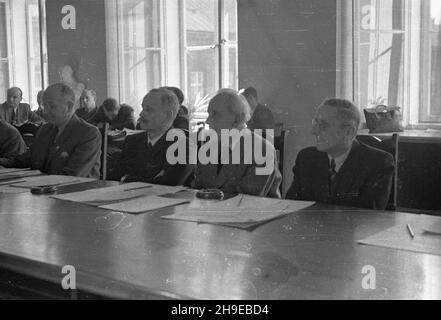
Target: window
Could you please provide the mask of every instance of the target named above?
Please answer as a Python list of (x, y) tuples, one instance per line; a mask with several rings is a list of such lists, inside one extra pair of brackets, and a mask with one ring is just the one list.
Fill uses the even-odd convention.
[(44, 17), (40, 18), (40, 12), (44, 12), (45, 1), (31, 0), (16, 0), (12, 1), (0, 0), (0, 102), (5, 101), (7, 89), (13, 86), (17, 86), (21, 88), (23, 92), (23, 100), (30, 103), (32, 106), (36, 106), (37, 102), (36, 95), (47, 83), (47, 65), (45, 53), (46, 48), (45, 44)]
[(121, 100), (132, 106), (139, 112), (142, 100), (146, 93), (152, 88), (162, 85), (162, 35), (161, 0), (118, 0), (118, 14), (120, 50), (119, 54), (120, 66), (120, 94)]
[[(362, 108), (385, 104), (391, 106), (398, 106), (402, 108), (404, 124), (410, 127), (420, 127), (437, 126), (441, 121), (441, 0), (356, 0), (354, 1), (339, 1), (340, 9), (346, 16), (342, 16), (340, 20), (339, 35), (341, 39), (338, 53), (346, 57), (338, 62), (340, 72), (337, 81), (339, 87), (338, 92), (353, 100)], [(348, 20), (346, 15), (352, 15), (352, 19)], [(352, 90), (352, 98), (348, 95)], [(349, 91), (347, 86), (353, 86)], [(353, 81), (348, 81), (349, 76)]]
[(184, 81), (183, 86), (187, 94), (187, 101), (192, 117), (193, 125), (199, 121), (205, 121), (207, 115), (208, 97), (217, 91), (220, 87), (237, 89), (238, 84), (237, 49), (237, 0), (184, 0), (183, 4), (184, 52)]
[(9, 33), (8, 28), (7, 21), (9, 21), (7, 14), (7, 3), (4, 1), (0, 1), (0, 103), (4, 102), (6, 98), (6, 91), (9, 86), (9, 56), (8, 35)]

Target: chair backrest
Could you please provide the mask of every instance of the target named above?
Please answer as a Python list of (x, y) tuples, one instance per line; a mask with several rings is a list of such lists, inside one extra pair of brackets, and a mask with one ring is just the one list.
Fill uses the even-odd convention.
[(394, 158), (394, 165), (395, 163), (393, 182), (392, 186), (391, 193), (387, 207), (388, 210), (395, 210), (397, 206), (397, 200), (398, 178), (398, 155), (399, 135), (395, 133), (390, 137), (380, 137), (373, 135), (358, 135), (357, 140), (365, 144), (370, 146), (387, 152), (391, 154)]
[(107, 163), (108, 143), (108, 139), (109, 123), (105, 123), (104, 126), (100, 130), (102, 136), (101, 157), (101, 179), (105, 181), (107, 178)]
[[(284, 130), (284, 124), (282, 123), (277, 123), (275, 124), (274, 139), (274, 149), (275, 147), (277, 157), (279, 170), (281, 174), (283, 179), (284, 169), (284, 152), (285, 146), (286, 130)], [(282, 183), (280, 183), (280, 190), (283, 195), (283, 180)]]

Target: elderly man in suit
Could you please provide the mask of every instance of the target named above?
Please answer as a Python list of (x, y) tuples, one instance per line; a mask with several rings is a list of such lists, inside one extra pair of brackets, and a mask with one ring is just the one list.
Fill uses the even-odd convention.
[(5, 167), (30, 168), (34, 170), (39, 170), (48, 174), (54, 174), (98, 178), (99, 176), (101, 147), (101, 136), (97, 128), (78, 118), (75, 114), (75, 95), (71, 88), (64, 84), (55, 84), (47, 88), (43, 96), (44, 110), (45, 118), (47, 122), (39, 131), (33, 143), (28, 151), (20, 156), (0, 159), (0, 164)]
[(4, 121), (4, 120), (0, 119), (0, 157), (7, 157), (16, 156), (21, 154), (25, 152), (27, 147), (22, 137), (16, 128)]
[(23, 98), (23, 94), (21, 89), (17, 87), (14, 87), (7, 90), (7, 101), (0, 105), (0, 119), (2, 119), (8, 123), (13, 125), (19, 127), (26, 123), (42, 124), (43, 120), (37, 114), (31, 111), (30, 105), (25, 103), (21, 103)]
[[(143, 109), (140, 115), (140, 127), (147, 132), (133, 135), (126, 138), (119, 161), (115, 169), (109, 175), (109, 180), (114, 180), (128, 182), (133, 182), (137, 181), (165, 185), (182, 185), (187, 182), (193, 175), (195, 165), (191, 165), (188, 161), (184, 164), (171, 164), (167, 157), (167, 149), (176, 142), (167, 140), (167, 135), (173, 128), (173, 123), (178, 112), (179, 106), (178, 100), (175, 94), (166, 88), (152, 89), (144, 98), (142, 104)], [(182, 135), (188, 145), (188, 140), (182, 132)]]
[(97, 102), (97, 95), (95, 91), (89, 89), (85, 89), (81, 94), (81, 96), (79, 102), (80, 107), (76, 110), (76, 115), (80, 118), (90, 123), (94, 124), (93, 120), (95, 116), (96, 116), (98, 112), (98, 108), (96, 104)]
[[(218, 146), (217, 161), (204, 164), (199, 160), (194, 186), (198, 189), (220, 189), (225, 193), (232, 194), (241, 193), (259, 196), (266, 196), (279, 197), (278, 188), (281, 181), (281, 176), (275, 164), (275, 151), (273, 145), (265, 139), (247, 129), (246, 124), (250, 117), (249, 107), (245, 99), (237, 91), (229, 89), (221, 89), (209, 103), (207, 123), (215, 134), (214, 136), (210, 135), (210, 139), (217, 139)], [(265, 165), (257, 162), (255, 151), (257, 150), (256, 146), (262, 146), (261, 151), (265, 150), (266, 159), (265, 164), (270, 164), (269, 170), (261, 170)], [(240, 136), (233, 137), (234, 132), (239, 132)], [(234, 157), (238, 157), (239, 161), (234, 161)], [(232, 137), (225, 139), (229, 133)], [(206, 143), (214, 143), (209, 141)]]
[(250, 130), (261, 129), (275, 129), (275, 122), (274, 117), (270, 109), (264, 105), (259, 103), (257, 91), (254, 87), (249, 87), (244, 90), (242, 94), (246, 99), (251, 109), (251, 119), (247, 123), (247, 125)]
[(394, 169), (394, 161), (392, 155), (380, 150), (370, 147), (355, 140), (360, 122), (359, 110), (349, 101), (335, 98), (325, 100), (318, 108), (314, 119), (312, 132), (316, 139), (316, 146), (304, 149), (298, 155), (293, 169), (294, 181), (286, 196), (288, 199), (307, 200), (338, 205), (350, 206), (383, 210), (387, 204), (390, 194)]

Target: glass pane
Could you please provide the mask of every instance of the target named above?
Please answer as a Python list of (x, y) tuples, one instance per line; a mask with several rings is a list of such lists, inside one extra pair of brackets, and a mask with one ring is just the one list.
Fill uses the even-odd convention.
[(405, 5), (404, 0), (359, 0), (359, 8), (358, 17), (361, 30), (405, 30), (405, 13), (404, 15)]
[(231, 47), (227, 48), (226, 53), (224, 57), (225, 58), (223, 70), (223, 81), (224, 79), (223, 87), (234, 89), (238, 89), (238, 81), (237, 52), (237, 48), (235, 47)]
[(122, 4), (123, 38), (124, 49), (145, 48), (159, 48), (161, 43), (160, 38), (160, 11), (159, 0), (126, 0), (119, 2)]
[(377, 34), (371, 33), (368, 35), (361, 34), (361, 38), (370, 40), (359, 44), (359, 50), (360, 54), (358, 58), (359, 69), (358, 72), (359, 75), (358, 102), (362, 108), (375, 106), (379, 104), (385, 104), (391, 106), (398, 106), (403, 107), (404, 75), (403, 77), (404, 63), (404, 39), (403, 34), (391, 34), (393, 33)]
[(185, 0), (185, 29), (187, 40), (187, 46), (195, 46), (212, 45), (218, 43), (218, 0)]
[(0, 58), (8, 58), (7, 42), (7, 38), (6, 17), (6, 7), (4, 2), (0, 2)]
[(27, 0), (28, 20), (28, 33), (29, 53), (30, 57), (29, 61), (30, 79), (31, 84), (29, 101), (31, 106), (38, 107), (37, 102), (37, 97), (38, 91), (42, 89), (42, 72), (40, 54), (40, 34), (39, 17), (38, 0)]
[(225, 7), (224, 18), (224, 29), (225, 35), (224, 33), (225, 40), (229, 41), (233, 41), (236, 42), (237, 40), (237, 0), (225, 0), (224, 3)]
[(218, 70), (219, 70), (217, 50), (207, 49), (208, 50), (195, 51), (191, 51), (187, 53), (188, 68), (187, 72), (188, 98), (190, 110), (195, 119), (196, 118), (205, 120), (207, 116), (206, 114), (208, 105), (207, 97), (215, 93), (219, 89), (218, 82), (219, 77)]
[(440, 116), (441, 114), (441, 1), (437, 0), (431, 0), (431, 21), (430, 30), (432, 30), (431, 35), (431, 68), (430, 87), (431, 91), (430, 100), (430, 114)]
[(124, 82), (123, 90), (125, 99), (121, 102), (131, 105), (135, 110), (135, 115), (138, 115), (141, 110), (141, 106), (142, 100), (149, 90), (160, 85), (161, 69), (161, 55), (159, 51), (151, 51), (140, 49), (136, 50), (130, 50), (124, 54), (124, 72), (123, 76)]
[(8, 63), (6, 62), (1, 62), (0, 60), (0, 100), (2, 104), (6, 99), (6, 92), (9, 87), (9, 82)]

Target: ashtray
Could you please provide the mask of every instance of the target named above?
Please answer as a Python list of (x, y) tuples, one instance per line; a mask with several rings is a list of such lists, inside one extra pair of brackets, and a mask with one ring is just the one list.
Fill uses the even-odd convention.
[(211, 200), (223, 200), (224, 196), (224, 194), (221, 190), (217, 189), (203, 189), (205, 190), (201, 190), (196, 193), (196, 197), (200, 199)]
[(53, 194), (57, 192), (57, 187), (53, 186), (43, 186), (39, 187), (35, 187), (31, 188), (31, 193), (36, 195), (40, 195)]

